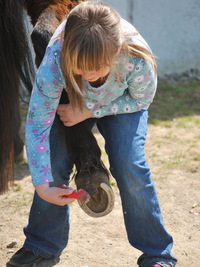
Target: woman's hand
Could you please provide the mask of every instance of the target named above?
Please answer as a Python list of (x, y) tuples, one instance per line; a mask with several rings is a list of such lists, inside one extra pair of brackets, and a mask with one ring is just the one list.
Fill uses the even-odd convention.
[(63, 195), (68, 195), (72, 193), (74, 191), (73, 188), (69, 187), (68, 187), (65, 185), (63, 185), (63, 188), (51, 187), (49, 187), (49, 183), (44, 183), (46, 184), (42, 184), (38, 185), (35, 187), (36, 191), (41, 198), (50, 203), (58, 205), (63, 206), (67, 204), (71, 203), (76, 199), (69, 198)]
[(84, 108), (83, 110), (77, 109), (79, 108), (73, 109), (71, 105), (72, 104), (60, 104), (57, 109), (57, 113), (60, 117), (60, 120), (63, 121), (64, 125), (67, 126), (72, 126), (87, 119), (92, 117), (92, 111), (89, 110)]

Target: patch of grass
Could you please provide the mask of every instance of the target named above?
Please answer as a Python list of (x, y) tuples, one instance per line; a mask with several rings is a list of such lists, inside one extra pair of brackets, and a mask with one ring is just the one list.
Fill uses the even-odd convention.
[(16, 192), (21, 192), (22, 190), (21, 185), (18, 183), (14, 183), (14, 188)]
[(20, 107), (20, 111), (22, 118), (26, 118), (28, 110), (28, 106), (22, 105)]
[(190, 84), (176, 85), (172, 85), (161, 83), (159, 83), (156, 95), (154, 101), (151, 105), (149, 109), (149, 121), (151, 124), (158, 125), (161, 123), (166, 127), (171, 127), (171, 122), (175, 122), (179, 124), (178, 126), (186, 127), (189, 122), (194, 122), (200, 124), (200, 118), (197, 116), (200, 115), (200, 82), (194, 82)]

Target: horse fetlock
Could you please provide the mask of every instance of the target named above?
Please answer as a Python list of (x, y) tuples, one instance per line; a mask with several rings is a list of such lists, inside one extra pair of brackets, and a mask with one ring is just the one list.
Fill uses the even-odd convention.
[(99, 169), (97, 169), (97, 170), (91, 173), (92, 172), (81, 171), (77, 173), (75, 177), (75, 182), (78, 190), (79, 189), (84, 189), (88, 186), (92, 184), (93, 185), (97, 188), (99, 188), (101, 183), (105, 183), (109, 184), (109, 176), (107, 171), (103, 168)]

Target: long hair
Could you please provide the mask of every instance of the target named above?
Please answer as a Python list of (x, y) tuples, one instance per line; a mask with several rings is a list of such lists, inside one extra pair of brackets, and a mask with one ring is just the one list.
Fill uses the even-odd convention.
[(19, 0), (15, 1), (11, 0), (0, 1), (0, 40), (1, 38), (0, 47), (0, 193), (5, 192), (8, 188), (9, 181), (13, 181), (14, 171), (13, 172), (14, 165), (13, 153), (14, 145), (14, 133), (20, 129), (20, 115), (19, 111), (20, 89), (23, 87), (30, 91), (32, 87), (32, 82), (34, 74), (34, 70), (31, 52), (29, 49), (28, 40), (26, 35), (27, 33), (24, 17), (23, 8), (23, 0)]
[(82, 80), (80, 75), (76, 75), (75, 73), (77, 69), (88, 70), (99, 70), (103, 66), (112, 66), (116, 55), (120, 48), (121, 48), (132, 56), (142, 57), (150, 61), (156, 70), (156, 65), (154, 56), (151, 51), (144, 47), (133, 43), (127, 43), (124, 36), (121, 25), (121, 18), (118, 12), (117, 12), (111, 7), (106, 4), (100, 2), (86, 1), (78, 5), (69, 13), (64, 33), (64, 40), (61, 58), (61, 64), (65, 79), (66, 79), (67, 89), (70, 101), (73, 107), (80, 106), (78, 107), (83, 108), (83, 103)]

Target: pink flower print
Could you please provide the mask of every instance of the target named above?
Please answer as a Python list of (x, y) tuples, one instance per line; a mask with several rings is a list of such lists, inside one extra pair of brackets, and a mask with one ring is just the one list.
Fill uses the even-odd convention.
[(118, 111), (118, 105), (117, 104), (113, 104), (111, 108), (112, 111), (115, 115)]
[(45, 102), (44, 105), (44, 106), (49, 107), (50, 105), (50, 103), (49, 102)]
[(112, 92), (108, 92), (108, 95), (113, 95), (113, 93)]
[(50, 182), (50, 178), (49, 177), (45, 177), (42, 179), (42, 183), (46, 183)]
[(58, 81), (57, 80), (53, 80), (53, 84), (56, 85), (58, 85)]
[(56, 91), (57, 96), (61, 96), (60, 95), (63, 90), (63, 88), (58, 88), (60, 89)]
[(45, 126), (46, 125), (50, 125), (52, 123), (52, 119), (50, 118), (48, 118), (48, 119), (44, 121)]
[(39, 144), (36, 148), (37, 151), (41, 153), (46, 151), (47, 149), (46, 145), (42, 144)]
[(97, 102), (99, 103), (97, 104), (107, 103), (109, 101), (102, 100)]
[(145, 97), (144, 96), (144, 94), (134, 94), (134, 97), (139, 98)]
[(45, 177), (47, 174), (50, 174), (51, 167), (50, 169), (48, 163), (46, 166), (42, 165), (41, 168), (43, 169), (39, 171), (42, 173), (44, 173)]
[(36, 165), (37, 163), (37, 161), (35, 160), (33, 160), (31, 161), (32, 165)]
[(139, 83), (141, 83), (143, 81), (144, 77), (143, 76), (139, 76), (135, 78), (135, 81)]
[(54, 116), (55, 112), (56, 114), (56, 109), (54, 108), (53, 107), (52, 111), (48, 112), (48, 114), (50, 117)]
[(45, 134), (41, 134), (38, 138), (37, 136), (37, 140), (40, 140), (40, 143), (42, 143), (46, 141), (47, 141), (47, 133), (43, 133)]
[(92, 109), (93, 108), (95, 104), (91, 103), (86, 103), (86, 107), (90, 109)]
[(137, 101), (137, 105), (141, 108), (143, 107), (144, 103), (139, 101)]
[(131, 71), (133, 70), (135, 65), (130, 63), (131, 64), (127, 64), (127, 68), (130, 72)]
[(103, 87), (102, 89), (100, 89), (95, 92), (94, 93), (98, 95), (99, 95), (104, 91)]

